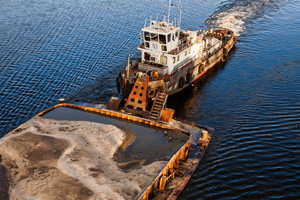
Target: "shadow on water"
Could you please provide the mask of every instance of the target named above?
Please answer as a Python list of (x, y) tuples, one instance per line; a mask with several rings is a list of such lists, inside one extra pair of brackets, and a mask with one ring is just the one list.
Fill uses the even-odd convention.
[(202, 95), (202, 89), (206, 86), (204, 85), (209, 85), (214, 79), (218, 77), (218, 74), (222, 73), (222, 71), (226, 69), (225, 68), (227, 64), (234, 56), (236, 50), (235, 46), (231, 51), (231, 52), (225, 61), (219, 63), (210, 70), (203, 76), (195, 82), (193, 84), (182, 91), (173, 95), (168, 97), (167, 106), (167, 107), (171, 108), (175, 110), (175, 114), (174, 115), (175, 117), (184, 119), (189, 111), (189, 107), (195, 104), (194, 100), (200, 96), (198, 95)]

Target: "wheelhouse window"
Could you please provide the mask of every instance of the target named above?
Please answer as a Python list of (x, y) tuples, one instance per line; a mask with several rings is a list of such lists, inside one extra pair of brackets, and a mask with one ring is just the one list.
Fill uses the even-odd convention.
[(175, 41), (175, 37), (173, 32), (172, 35), (172, 40)]
[(145, 41), (150, 41), (150, 36), (149, 32), (144, 32), (144, 37)]
[(165, 35), (161, 35), (160, 33), (159, 38), (159, 43), (162, 44), (166, 44), (166, 36)]
[(168, 42), (172, 41), (171, 40), (171, 34), (169, 34), (168, 37)]
[(151, 41), (158, 42), (158, 34), (153, 33), (149, 34), (151, 35)]
[(145, 45), (148, 49), (150, 47), (149, 42), (145, 42)]
[(178, 38), (179, 34), (179, 31), (176, 31), (175, 34), (175, 38)]
[(163, 51), (167, 51), (167, 47), (164, 45), (161, 46), (162, 50)]
[(181, 60), (180, 59), (180, 55), (177, 56), (177, 61)]

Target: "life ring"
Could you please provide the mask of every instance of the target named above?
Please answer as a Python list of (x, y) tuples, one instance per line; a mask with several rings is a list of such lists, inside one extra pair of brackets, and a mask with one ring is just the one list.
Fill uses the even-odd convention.
[(181, 77), (179, 81), (179, 88), (182, 88), (185, 84), (186, 82), (185, 77)]
[(198, 69), (198, 74), (201, 74), (204, 70), (204, 66), (205, 65), (201, 64)]
[(191, 46), (191, 40), (188, 40), (186, 44), (189, 46)]
[(186, 81), (189, 85), (191, 83), (192, 79), (192, 73), (188, 73), (186, 77)]
[(223, 56), (226, 58), (228, 55), (228, 51), (225, 47), (223, 50)]
[(148, 91), (148, 98), (155, 98), (156, 94), (156, 90), (154, 89), (149, 88)]

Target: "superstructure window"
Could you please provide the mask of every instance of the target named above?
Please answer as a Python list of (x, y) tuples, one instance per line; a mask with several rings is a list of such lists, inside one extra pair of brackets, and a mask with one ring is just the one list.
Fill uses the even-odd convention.
[(188, 54), (192, 53), (191, 52), (191, 48), (188, 49)]
[(176, 60), (175, 56), (174, 58), (173, 56), (173, 64), (175, 64)]
[(175, 37), (173, 32), (172, 35), (172, 40), (175, 41)]
[(162, 50), (163, 51), (167, 51), (167, 47), (164, 45), (161, 46)]
[(150, 34), (148, 32), (144, 32), (144, 37), (145, 41), (150, 41)]
[(144, 53), (144, 57), (146, 61), (150, 61), (151, 54), (149, 53)]
[(159, 43), (162, 44), (166, 44), (166, 36), (165, 35), (161, 35), (160, 33), (159, 38)]
[(169, 34), (168, 37), (168, 42), (172, 41), (171, 40), (171, 34)]
[(145, 45), (148, 49), (150, 45), (149, 46), (149, 42), (145, 42)]
[(185, 51), (185, 56), (187, 56), (187, 51)]
[(151, 37), (151, 41), (158, 42), (158, 35), (153, 33), (150, 34)]
[(180, 55), (177, 56), (177, 61), (181, 60), (180, 59)]
[(176, 31), (175, 34), (175, 38), (178, 38), (179, 34), (179, 31)]
[(167, 64), (167, 57), (165, 56), (161, 56), (161, 64)]

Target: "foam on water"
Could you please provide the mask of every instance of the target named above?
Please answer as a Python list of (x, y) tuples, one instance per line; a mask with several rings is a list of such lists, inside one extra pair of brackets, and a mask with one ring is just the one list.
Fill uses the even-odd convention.
[(246, 24), (252, 20), (260, 16), (267, 10), (276, 7), (277, 1), (269, 0), (261, 0), (253, 1), (247, 0), (245, 1), (237, 0), (230, 3), (222, 6), (213, 14), (211, 18), (207, 19), (207, 26), (216, 26), (220, 27), (227, 28), (233, 31), (236, 36), (240, 36), (242, 32), (246, 29)]

